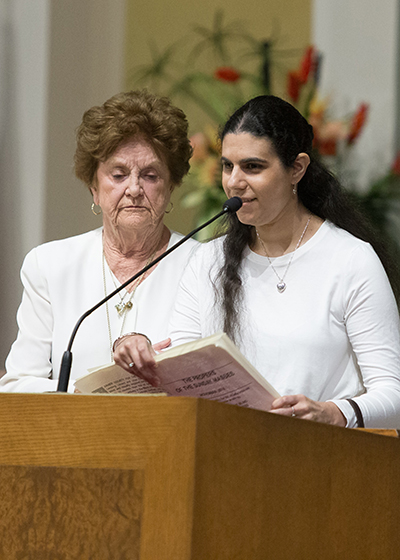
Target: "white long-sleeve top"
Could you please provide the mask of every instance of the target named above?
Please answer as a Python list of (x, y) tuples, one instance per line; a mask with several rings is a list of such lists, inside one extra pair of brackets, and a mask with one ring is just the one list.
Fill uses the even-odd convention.
[[(370, 245), (325, 221), (313, 237), (296, 251), (285, 278), (287, 288), (282, 294), (277, 291), (277, 277), (266, 258), (247, 249), (242, 265), (244, 296), (239, 347), (248, 359), (282, 395), (303, 394), (317, 401), (332, 400), (344, 414), (350, 427), (355, 426), (355, 416), (352, 407), (344, 399), (354, 397), (362, 412), (366, 427), (400, 428), (400, 347), (398, 310), (388, 279), (379, 259)], [(175, 345), (209, 335), (223, 328), (220, 309), (215, 302), (212, 282), (222, 262), (222, 238), (197, 248), (183, 276), (170, 326), (170, 335)], [(292, 253), (271, 260), (281, 278), (284, 274)]]
[[(21, 277), (24, 288), (22, 301), (17, 314), (19, 332), (6, 361), (7, 374), (0, 380), (0, 391), (13, 392), (42, 392), (56, 390), (61, 358), (66, 349), (73, 329), (79, 317), (104, 297), (102, 227), (84, 234), (44, 244), (30, 251), (24, 261), (21, 271)], [(133, 307), (128, 312), (121, 332), (123, 320), (115, 308), (120, 299), (118, 294), (108, 303), (108, 309), (112, 342), (123, 333), (135, 331), (145, 333), (154, 343), (168, 337), (168, 323), (183, 269), (196, 242), (188, 240), (158, 264), (137, 288), (132, 301)], [(83, 321), (77, 333), (72, 348), (71, 380), (86, 374), (88, 369), (111, 362), (110, 335), (107, 318), (107, 306), (103, 305)], [(110, 271), (105, 263), (106, 294), (113, 292), (115, 287)], [(172, 231), (168, 248), (175, 244), (182, 236)], [(71, 382), (68, 390), (74, 390)]]

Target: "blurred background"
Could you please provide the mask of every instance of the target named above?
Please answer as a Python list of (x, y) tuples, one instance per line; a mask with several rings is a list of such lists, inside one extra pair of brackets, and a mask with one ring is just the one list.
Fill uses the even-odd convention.
[(220, 191), (214, 138), (216, 129), (236, 105), (262, 90), (287, 98), (312, 120), (317, 134), (316, 150), (339, 175), (393, 239), (400, 240), (397, 222), (400, 164), (396, 157), (400, 147), (400, 23), (399, 0), (221, 0), (208, 1), (116, 0), (0, 0), (0, 326), (0, 370), (17, 332), (15, 318), (22, 291), (18, 275), (25, 253), (40, 243), (81, 233), (100, 225), (91, 212), (91, 195), (73, 175), (74, 134), (84, 111), (120, 91), (145, 86), (154, 92), (168, 94), (187, 114), (198, 154), (189, 180), (175, 193), (174, 210), (169, 217), (169, 226), (185, 234), (219, 202)]

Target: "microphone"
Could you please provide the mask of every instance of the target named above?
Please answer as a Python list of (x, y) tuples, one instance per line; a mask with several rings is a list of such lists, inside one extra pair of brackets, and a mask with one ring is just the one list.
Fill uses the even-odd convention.
[(194, 229), (137, 273), (87, 311), (79, 318), (74, 328), (69, 341), (67, 349), (63, 355), (60, 368), (57, 392), (67, 392), (72, 363), (72, 353), (71, 349), (77, 332), (80, 326), (85, 319), (101, 306), (113, 297), (120, 291), (146, 272), (185, 242), (187, 240), (195, 235), (199, 231), (206, 227), (224, 214), (237, 212), (242, 205), (242, 200), (236, 196), (227, 200), (223, 205), (223, 209), (217, 214), (206, 222)]
[[(243, 203), (242, 202), (241, 198), (237, 197), (239, 196), (234, 196), (226, 201), (223, 205), (223, 212), (228, 212), (226, 211), (233, 213), (237, 212), (241, 207)], [(220, 214), (213, 218), (212, 220), (216, 219)], [(205, 226), (200, 226), (200, 228), (204, 227)], [(189, 236), (191, 235), (190, 233)]]

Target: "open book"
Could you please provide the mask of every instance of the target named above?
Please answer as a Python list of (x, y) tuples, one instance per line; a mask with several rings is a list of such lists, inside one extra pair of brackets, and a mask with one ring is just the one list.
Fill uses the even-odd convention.
[(75, 381), (75, 387), (83, 393), (110, 393), (165, 394), (171, 396), (186, 396), (203, 398), (268, 411), (271, 407), (271, 403), (280, 395), (251, 364), (241, 353), (225, 333), (218, 333), (208, 337), (167, 349), (154, 357), (158, 365), (157, 374), (161, 381), (161, 387), (156, 388), (136, 376), (113, 364), (92, 370), (89, 374)]

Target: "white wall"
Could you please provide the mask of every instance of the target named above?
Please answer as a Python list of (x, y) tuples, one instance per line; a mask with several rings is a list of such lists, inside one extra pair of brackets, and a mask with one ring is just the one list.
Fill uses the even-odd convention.
[(0, 293), (1, 325), (0, 350), (2, 359), (15, 333), (15, 313), (20, 297), (20, 289), (18, 283), (18, 273), (24, 253), (43, 239), (45, 157), (47, 89), (49, 0), (0, 0), (0, 54), (1, 58), (0, 73), (0, 221), (1, 225), (0, 246), (1, 269), (0, 278)]
[(90, 212), (90, 198), (84, 187), (73, 177), (72, 162), (74, 147), (74, 132), (87, 108), (103, 101), (123, 88), (124, 0), (13, 0), (0, 0), (0, 263), (0, 369), (16, 333), (15, 314), (22, 293), (18, 276), (23, 257), (30, 248), (46, 240), (76, 234), (93, 227), (94, 219)]
[(334, 114), (340, 117), (355, 109), (360, 102), (364, 101), (370, 104), (370, 113), (367, 125), (356, 146), (353, 162), (354, 168), (358, 170), (359, 182), (363, 185), (385, 172), (392, 162), (396, 147), (396, 132), (398, 76), (398, 50), (399, 4), (398, 0), (314, 0), (313, 19), (313, 42), (323, 54), (321, 91), (332, 97)]

